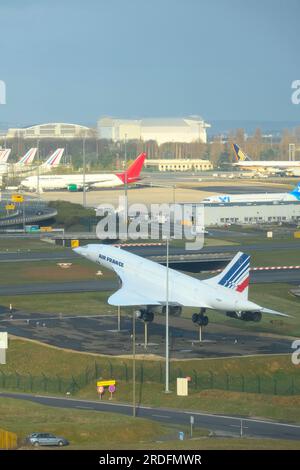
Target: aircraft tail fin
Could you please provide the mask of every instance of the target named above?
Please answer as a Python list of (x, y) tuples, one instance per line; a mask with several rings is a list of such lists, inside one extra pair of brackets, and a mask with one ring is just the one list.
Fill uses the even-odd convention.
[(11, 152), (11, 151), (10, 147), (9, 149), (5, 149), (0, 151), (0, 163), (6, 163)]
[(117, 175), (125, 184), (126, 174), (127, 176), (127, 182), (129, 183), (138, 180), (146, 158), (146, 153), (144, 152), (138, 156), (128, 168), (127, 170), (122, 173), (117, 174)]
[(248, 299), (249, 274), (250, 272), (250, 256), (239, 251), (236, 255), (221, 273), (216, 276), (205, 281), (212, 285), (217, 285), (232, 289), (239, 293), (246, 299)]
[(17, 166), (22, 165), (28, 165), (32, 163), (35, 157), (37, 150), (37, 148), (31, 148), (31, 149), (27, 151), (23, 157), (16, 163)]
[(292, 195), (297, 199), (300, 200), (300, 181), (297, 185), (290, 193)]
[(233, 144), (233, 148), (236, 161), (238, 162), (249, 161), (250, 159), (250, 158), (237, 144)]
[(46, 161), (42, 165), (43, 167), (54, 168), (58, 166), (59, 165), (64, 152), (64, 148), (59, 148), (55, 150)]

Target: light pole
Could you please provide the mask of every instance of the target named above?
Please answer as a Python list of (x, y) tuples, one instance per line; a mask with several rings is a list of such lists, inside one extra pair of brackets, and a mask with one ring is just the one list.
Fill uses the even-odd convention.
[(86, 189), (85, 185), (86, 177), (86, 159), (85, 142), (86, 136), (84, 133), (83, 142), (82, 152), (83, 156), (83, 206), (86, 207)]
[(166, 265), (166, 337), (165, 341), (166, 349), (165, 356), (166, 354), (165, 363), (165, 393), (170, 393), (169, 386), (169, 239), (167, 236), (166, 243), (167, 254)]
[(124, 142), (125, 146), (124, 150), (125, 170), (124, 192), (125, 196), (125, 211), (124, 218), (126, 234), (125, 238), (127, 241), (128, 235), (128, 230), (127, 226), (128, 222), (128, 190), (127, 186), (128, 182), (127, 167), (127, 134), (125, 134), (125, 138)]
[(38, 197), (40, 194), (40, 155), (39, 142), (39, 138), (37, 141), (37, 191)]
[(136, 346), (135, 342), (136, 338), (135, 323), (136, 315), (134, 309), (133, 311), (133, 332), (132, 336), (133, 344), (133, 375), (132, 373), (133, 381), (133, 417), (136, 417), (136, 370), (135, 351), (135, 346)]

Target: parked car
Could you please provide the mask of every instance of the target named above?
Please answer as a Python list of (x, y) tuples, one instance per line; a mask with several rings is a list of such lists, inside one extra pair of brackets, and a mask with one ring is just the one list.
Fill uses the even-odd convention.
[(54, 434), (46, 433), (33, 433), (26, 437), (26, 443), (36, 447), (41, 446), (64, 446), (69, 444), (69, 443), (66, 439), (62, 437), (56, 436)]

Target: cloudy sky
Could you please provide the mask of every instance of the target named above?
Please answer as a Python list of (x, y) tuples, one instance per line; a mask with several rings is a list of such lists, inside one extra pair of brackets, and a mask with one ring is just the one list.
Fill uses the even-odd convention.
[(27, 124), (52, 121), (66, 121), (92, 124), (100, 115), (128, 117), (203, 115), (207, 120), (299, 120), (300, 107), (291, 103), (291, 82), (300, 78), (299, 28), (300, 0), (63, 0), (1, 0), (0, 7), (0, 79), (5, 81), (7, 89), (7, 105), (0, 105), (0, 122)]

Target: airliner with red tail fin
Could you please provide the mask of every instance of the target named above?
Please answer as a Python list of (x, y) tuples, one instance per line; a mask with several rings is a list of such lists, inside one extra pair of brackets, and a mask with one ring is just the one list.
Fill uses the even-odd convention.
[[(97, 174), (86, 174), (84, 179), (82, 174), (65, 174), (57, 175), (53, 174), (43, 175), (39, 176), (39, 189), (45, 191), (66, 189), (70, 191), (79, 191), (83, 190), (84, 184), (86, 189), (99, 188), (111, 188), (121, 186), (138, 182), (140, 179), (140, 174), (146, 157), (146, 153), (141, 153), (128, 168), (128, 169), (121, 173)], [(24, 179), (21, 183), (21, 187), (34, 191), (37, 189), (37, 176), (31, 176)]]

